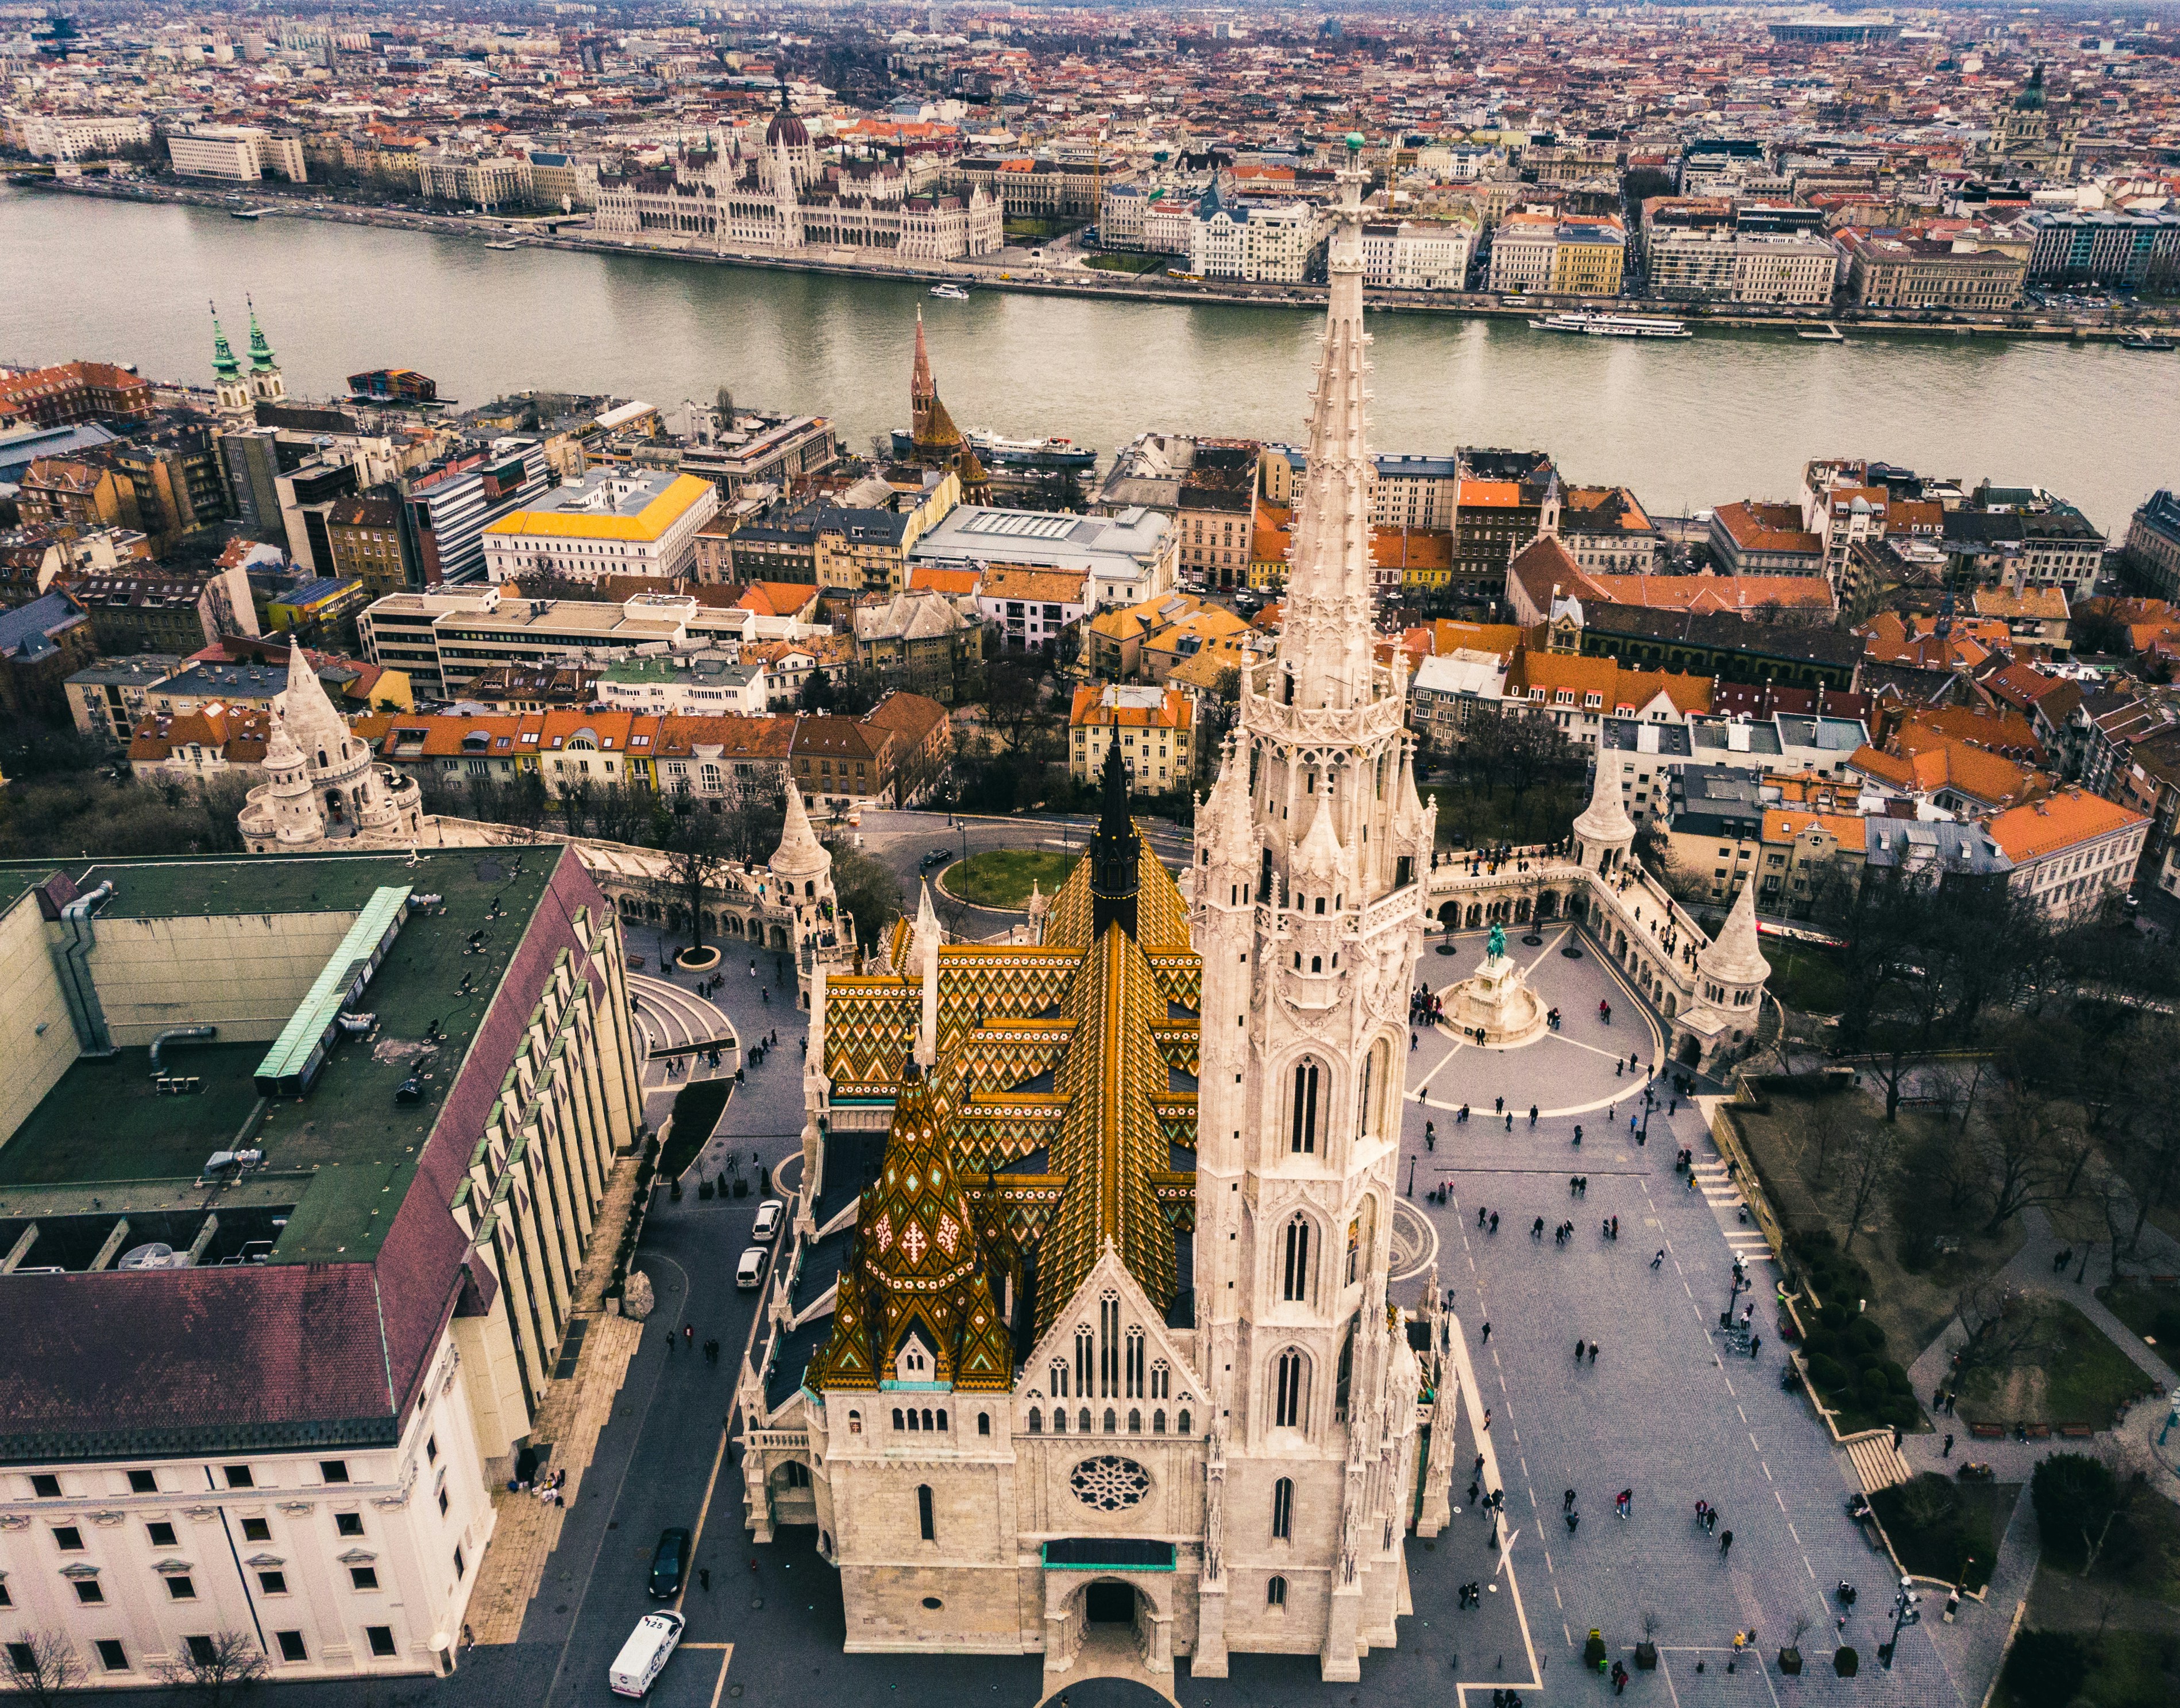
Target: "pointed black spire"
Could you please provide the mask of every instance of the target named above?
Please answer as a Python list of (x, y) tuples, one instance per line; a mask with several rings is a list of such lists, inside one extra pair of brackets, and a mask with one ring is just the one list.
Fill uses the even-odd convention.
[(1100, 821), (1090, 847), (1093, 934), (1101, 937), (1109, 923), (1117, 923), (1130, 937), (1137, 935), (1140, 840), (1128, 810), (1128, 778), (1116, 730), (1107, 753), (1102, 777), (1103, 792)]

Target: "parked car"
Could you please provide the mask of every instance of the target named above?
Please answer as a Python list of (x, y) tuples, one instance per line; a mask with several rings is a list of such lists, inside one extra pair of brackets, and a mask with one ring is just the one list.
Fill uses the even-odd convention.
[(766, 1198), (758, 1204), (752, 1237), (759, 1242), (768, 1243), (777, 1237), (784, 1218), (785, 1206), (783, 1201), (777, 1198)]
[(669, 1527), (663, 1530), (652, 1559), (646, 1592), (653, 1599), (671, 1599), (680, 1593), (685, 1579), (691, 1545), (691, 1534), (686, 1528)]
[(661, 1672), (681, 1638), (685, 1623), (682, 1615), (670, 1612), (656, 1612), (642, 1617), (609, 1667), (609, 1688), (618, 1695), (641, 1699)]
[(735, 1275), (737, 1288), (742, 1290), (754, 1290), (762, 1284), (768, 1253), (763, 1246), (753, 1246), (746, 1249), (738, 1261)]

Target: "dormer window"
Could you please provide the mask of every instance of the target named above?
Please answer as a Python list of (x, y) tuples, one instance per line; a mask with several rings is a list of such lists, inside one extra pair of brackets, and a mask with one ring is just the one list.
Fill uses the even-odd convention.
[(905, 1383), (929, 1384), (933, 1379), (933, 1354), (928, 1344), (920, 1334), (911, 1333), (895, 1357), (895, 1380)]

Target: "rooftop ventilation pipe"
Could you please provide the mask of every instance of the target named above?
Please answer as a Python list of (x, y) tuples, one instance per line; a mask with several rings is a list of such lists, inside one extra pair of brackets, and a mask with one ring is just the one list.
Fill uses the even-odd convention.
[(114, 893), (114, 884), (108, 879), (63, 906), (59, 921), (63, 935), (55, 949), (63, 990), (84, 1056), (108, 1060), (116, 1055), (88, 962), (88, 955), (97, 943), (91, 911)]
[(209, 1041), (218, 1034), (215, 1024), (203, 1023), (182, 1026), (163, 1030), (155, 1038), (150, 1048), (150, 1066), (152, 1076), (157, 1077), (162, 1073), (162, 1050), (169, 1043)]

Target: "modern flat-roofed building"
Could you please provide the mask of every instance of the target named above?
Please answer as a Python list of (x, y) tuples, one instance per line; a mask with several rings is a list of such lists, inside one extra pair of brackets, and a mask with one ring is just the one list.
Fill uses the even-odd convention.
[(15, 871), (0, 920), (9, 1072), (0, 1101), (0, 1237), (12, 1254), (0, 1283), (9, 1348), (0, 1376), (0, 1560), (14, 1623), (62, 1634), (106, 1684), (151, 1684), (162, 1666), (228, 1629), (258, 1634), (275, 1679), (449, 1672), (496, 1520), (489, 1493), (528, 1435), (566, 1335), (586, 1248), (619, 1231), (597, 1215), (615, 1166), (633, 1167), (641, 1109), (625, 967), (614, 916), (572, 851), (531, 848), (507, 861), (403, 853), (64, 862)]
[(593, 581), (608, 576), (641, 576), (669, 579), (685, 579), (694, 570), (696, 534), (718, 508), (718, 491), (708, 480), (660, 471), (600, 470), (499, 516), (483, 529), (485, 576), (496, 584), (520, 575), (548, 575), (566, 581)]
[(2170, 490), (2159, 490), (2133, 513), (2127, 537), (2123, 565), (2130, 585), (2137, 591), (2162, 599), (2180, 599), (2180, 496)]
[(1136, 504), (1104, 517), (963, 505), (922, 535), (911, 556), (913, 563), (979, 568), (1002, 562), (1026, 568), (1082, 570), (1089, 574), (1093, 608), (1136, 603), (1170, 590), (1175, 582), (1179, 535), (1169, 517)]

